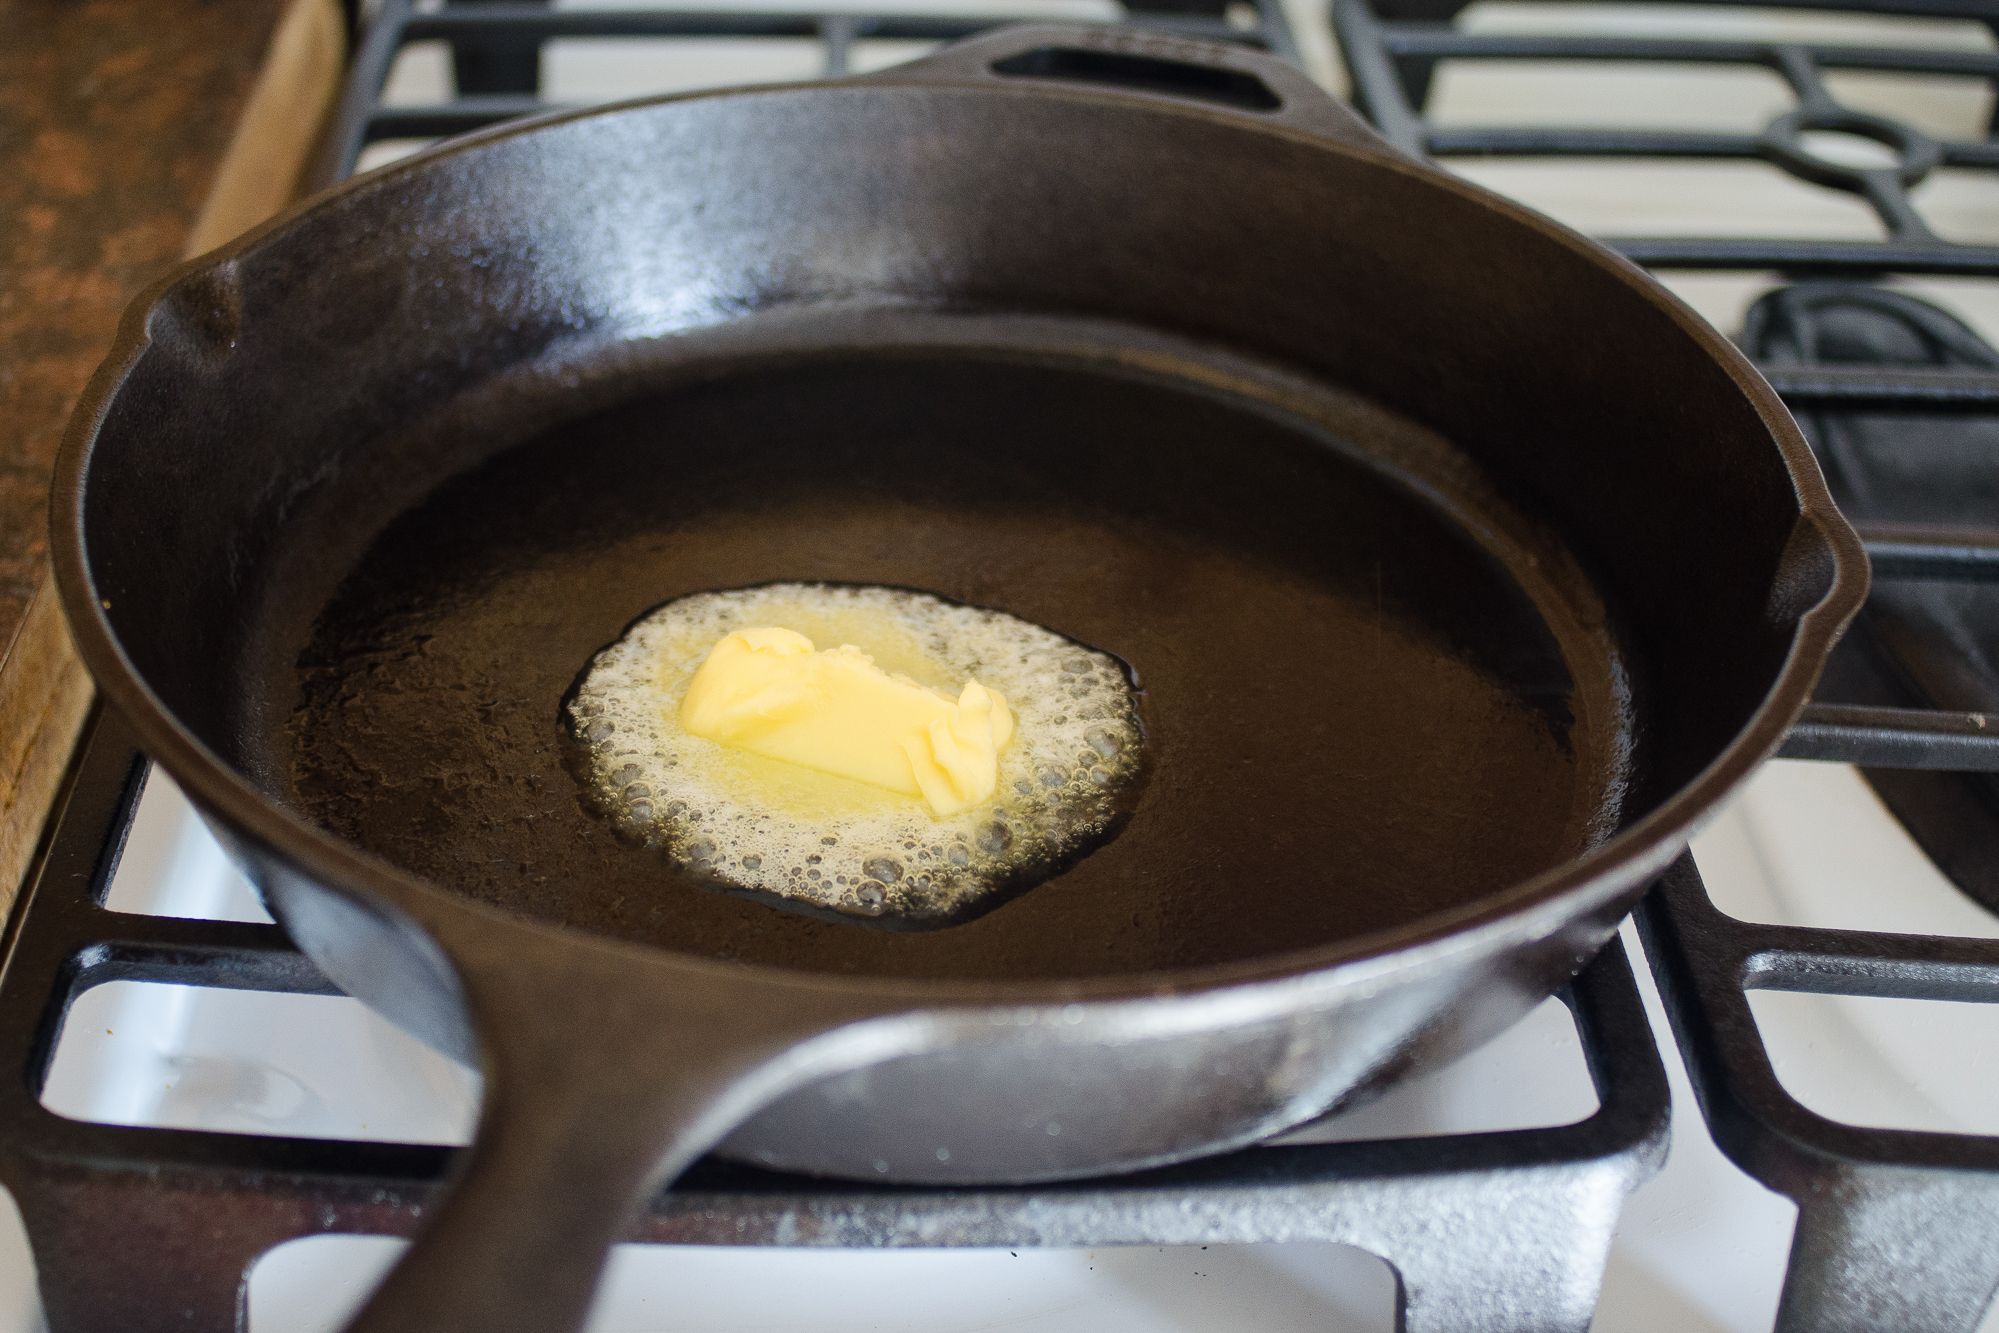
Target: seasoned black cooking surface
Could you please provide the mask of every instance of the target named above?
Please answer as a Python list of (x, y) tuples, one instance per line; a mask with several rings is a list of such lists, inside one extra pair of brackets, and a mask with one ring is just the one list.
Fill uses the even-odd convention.
[[(413, 871), (525, 914), (704, 954), (867, 973), (976, 976), (1091, 975), (1238, 959), (1389, 926), (1498, 888), (1574, 855), (1608, 816), (1626, 737), (1610, 653), (1586, 591), (1544, 556), (1518, 581), (1494, 552), (1475, 545), (1439, 507), (1328, 446), (1304, 421), (1187, 386), (1059, 364), (911, 352), (754, 363), (667, 389), (633, 389), (621, 404), (532, 438), (445, 486), (393, 524), (343, 584), (300, 659), (303, 703), (291, 723), (293, 798), (320, 823)], [(1120, 836), (1069, 871), (971, 923), (921, 935), (811, 919), (688, 884), (584, 810), (563, 758), (558, 702), (585, 661), (645, 609), (688, 592), (777, 579), (896, 583), (1006, 610), (1123, 656), (1142, 676), (1154, 771), (1140, 809)], [(1483, 503), (1478, 521), (1540, 541)]]

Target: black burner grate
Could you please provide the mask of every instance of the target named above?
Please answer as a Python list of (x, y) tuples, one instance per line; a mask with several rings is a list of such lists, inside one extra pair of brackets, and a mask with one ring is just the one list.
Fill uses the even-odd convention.
[[(855, 43), (869, 40), (950, 41), (1005, 23), (1022, 21), (1024, 11), (938, 15), (817, 14), (792, 10), (560, 9), (532, 0), (471, 0), (418, 10), (411, 0), (386, 0), (365, 33), (330, 131), (307, 174), (312, 183), (325, 185), (351, 175), (367, 146), (387, 140), (432, 138), (461, 133), (531, 114), (560, 109), (542, 96), (542, 53), (548, 43), (565, 38), (684, 38), (743, 37), (811, 39), (820, 45), (819, 75), (830, 78), (849, 74)], [(1296, 40), (1277, 0), (1125, 0), (1125, 22), (1148, 31), (1246, 44), (1296, 60)], [(410, 43), (431, 40), (449, 42), (457, 96), (430, 106), (385, 106), (381, 95), (396, 59)]]
[[(1588, 1327), (1621, 1202), (1661, 1165), (1670, 1111), (1666, 1081), (1623, 947), (1615, 943), (1562, 995), (1574, 1016), (1600, 1109), (1573, 1125), (1402, 1140), (1256, 1148), (1169, 1170), (1038, 1189), (908, 1189), (825, 1183), (706, 1161), (633, 1228), (632, 1239), (684, 1243), (856, 1246), (1090, 1246), (1320, 1240), (1348, 1243), (1384, 1257), (1398, 1274), (1398, 1319), (1406, 1330), (1577, 1333)], [(70, 1005), (88, 989), (118, 979), (279, 993), (330, 994), (330, 986), (274, 926), (133, 915), (103, 906), (146, 771), (121, 724), (101, 715), (90, 724), (43, 855), (9, 924), (0, 990), (0, 1061), (24, 1077), (0, 1083), (0, 1176), (21, 1204), (53, 1333), (239, 1329), (249, 1265), (280, 1242), (323, 1233), (407, 1235), (416, 1229), (452, 1164), (449, 1148), (117, 1126), (63, 1119), (38, 1100)], [(828, 75), (844, 71), (853, 42), (873, 38), (950, 39), (1001, 18), (561, 10), (500, 0), (416, 11), (407, 0), (387, 0), (367, 30), (318, 168), (322, 181), (347, 175), (370, 142), (454, 133), (538, 109), (541, 46), (560, 36), (770, 36), (818, 38)], [(1130, 6), (1132, 23), (1296, 54), (1276, 1), (1154, 0)], [(424, 108), (382, 106), (381, 91), (397, 55), (411, 40), (450, 40), (460, 97)]]
[[(1359, 104), (1399, 148), (1445, 161), (1466, 155), (1761, 159), (1812, 185), (1859, 194), (1880, 214), (1887, 237), (1870, 242), (1652, 237), (1602, 237), (1633, 260), (1659, 271), (1754, 269), (1802, 283), (1765, 299), (1752, 315), (1751, 349), (1819, 447), (1873, 558), (1878, 588), (1842, 655), (1860, 654), (1893, 611), (1906, 656), (1910, 600), (1932, 617), (1921, 626), (1934, 677), (1964, 675), (1969, 654), (1944, 631), (1963, 625), (1965, 585), (1988, 584), (1999, 571), (1999, 518), (1964, 514), (1965, 475), (1991, 476), (1997, 457), (1965, 459), (1965, 451), (1999, 446), (1999, 359), (1935, 307), (1853, 280), (1924, 274), (1999, 279), (1999, 246), (1952, 243), (1933, 234), (1910, 201), (1910, 189), (1939, 165), (1999, 170), (1999, 111), (1982, 141), (1943, 142), (1891, 119), (1841, 106), (1820, 75), (1827, 70), (1863, 70), (1978, 80), (1999, 91), (1999, 52), (1893, 50), (1795, 42), (1592, 36), (1515, 36), (1466, 31), (1455, 0), (1333, 0), (1332, 13)], [(1639, 910), (1640, 928), (1698, 1098), (1718, 1145), (1748, 1174), (1800, 1205), (1777, 1325), (1788, 1333), (1966, 1333), (1978, 1327), (1999, 1285), (1999, 1137), (1856, 1128), (1811, 1113), (1780, 1084), (1748, 1004), (1751, 990), (1999, 1003), (1999, 942), (1755, 924), (1721, 913), (1685, 858)], [(1440, 128), (1424, 115), (1436, 69), (1445, 61), (1566, 60), (1743, 64), (1774, 70), (1797, 102), (1757, 135), (1551, 128)], [(1999, 769), (1999, 713), (1936, 705), (1950, 690), (1903, 688), (1901, 704), (1815, 702), (1784, 748), (1785, 756), (1954, 775), (1961, 785), (1987, 784)], [(1756, 0), (1757, 7), (1979, 20), (1999, 32), (1990, 0)], [(1858, 441), (1874, 444), (1902, 481), (1932, 460), (1930, 504), (1869, 504), (1855, 477)], [(1799, 137), (1808, 130), (1848, 131), (1890, 147), (1899, 164), (1862, 170), (1817, 160)], [(1863, 315), (1884, 344), (1902, 331), (1931, 355), (1866, 354), (1853, 327)], [(1981, 814), (1960, 802), (1945, 812), (1959, 828)], [(1856, 677), (1854, 666), (1837, 662), (1828, 685)], [(1990, 617), (1973, 622), (1988, 642), (1999, 627)], [(1602, 7), (1578, 0), (1572, 14)], [(1960, 619), (1937, 618), (1939, 602)]]

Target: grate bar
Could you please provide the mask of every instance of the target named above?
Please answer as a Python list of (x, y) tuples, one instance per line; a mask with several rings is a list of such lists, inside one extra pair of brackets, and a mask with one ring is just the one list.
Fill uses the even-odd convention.
[[(953, 40), (1008, 21), (1021, 21), (1019, 16), (829, 13), (742, 10), (618, 9), (552, 9), (540, 4), (494, 0), (474, 7), (453, 7), (411, 15), (403, 28), (404, 41), (443, 40), (494, 33), (541, 42), (569, 38), (819, 38), (828, 25), (842, 25), (858, 40)], [(1133, 12), (1127, 16), (1133, 26), (1177, 35), (1238, 42), (1263, 42), (1257, 31), (1236, 26), (1224, 18), (1195, 13)]]
[(1781, 748), (1780, 757), (1844, 762), (1872, 768), (1999, 772), (1999, 719), (1985, 713), (1816, 703), (1809, 705)]
[(992, 25), (992, 19), (910, 15), (873, 16), (795, 12), (704, 10), (609, 10), (553, 9), (537, 4), (496, 3), (470, 8), (450, 8), (413, 15), (405, 26), (404, 41), (438, 40), (495, 31), (544, 42), (564, 38), (819, 38), (828, 22), (846, 24), (856, 37), (950, 40)]
[[(1769, 10), (1801, 9), (1808, 11), (1845, 12), (1876, 17), (1886, 15), (1930, 19), (1956, 18), (1995, 22), (1990, 0), (1664, 0), (1662, 5), (1681, 4), (1722, 8), (1728, 7)], [(1453, 13), (1465, 7), (1451, 0), (1375, 0), (1382, 12), (1392, 18), (1434, 17), (1440, 10)], [(1568, 0), (1573, 6), (1581, 0)]]
[(1820, 69), (1915, 73), (1999, 80), (1999, 53), (1678, 38), (1474, 33), (1434, 24), (1383, 24), (1378, 27), (1384, 45), (1393, 55), (1425, 59), (1536, 60), (1763, 65), (1781, 71), (1781, 51), (1795, 50)]
[(857, 21), (847, 16), (822, 17), (818, 25), (818, 34), (825, 48), (825, 56), (822, 66), (822, 78), (842, 78), (851, 72), (852, 50), (857, 36)]
[(1787, 83), (1796, 97), (1801, 109), (1814, 114), (1837, 112), (1838, 105), (1822, 77), (1820, 68), (1807, 47), (1792, 43), (1774, 46), (1770, 52), (1771, 64)]
[[(1490, 127), (1431, 127), (1424, 139), (1431, 153), (1440, 156), (1482, 155), (1520, 157), (1566, 156), (1591, 159), (1633, 157), (1667, 159), (1758, 159), (1770, 156), (1762, 136), (1713, 132), (1667, 131), (1561, 126), (1498, 126)], [(1972, 168), (1999, 168), (1999, 144), (1940, 144), (1944, 164)], [(1883, 178), (1899, 192), (1901, 184), (1892, 170), (1868, 174)], [(1915, 216), (1905, 204), (1897, 210), (1899, 215)]]
[(1999, 578), (1999, 529), (1972, 530), (1959, 528), (1860, 522), (1857, 526), (1877, 577), (1894, 579), (1935, 578), (1982, 581)]
[(1743, 988), (1805, 993), (1999, 1004), (1999, 940), (1905, 935), (1854, 930), (1744, 925), (1738, 929), (1744, 955), (1742, 981)]
[(1999, 409), (1999, 371), (1964, 368), (1952, 370), (1861, 365), (1839, 366), (1779, 364), (1760, 367), (1767, 381), (1795, 407), (1835, 405), (1850, 408), (1864, 407), (1947, 411)]
[[(1869, 1181), (1847, 1174), (1859, 1166), (1889, 1167), (1888, 1182), (1900, 1171), (1934, 1170), (1957, 1184), (1986, 1189), (1999, 1184), (1973, 1174), (1999, 1172), (1999, 1139), (1988, 1135), (1858, 1127), (1821, 1117), (1798, 1102), (1779, 1080), (1748, 1003), (1750, 988), (1824, 994), (1999, 1002), (1999, 961), (1989, 946), (1980, 957), (1963, 946), (1990, 943), (1763, 925), (1735, 920), (1716, 909), (1690, 857), (1679, 860), (1638, 910), (1639, 931), (1707, 1121), (1719, 1146), (1750, 1175), (1795, 1200), (1820, 1192), (1827, 1168), (1855, 1186)], [(1909, 1280), (1921, 1291), (1924, 1267), (1913, 1261)], [(1948, 1188), (1930, 1202), (1941, 1211), (1951, 1204)], [(1931, 959), (1936, 971), (1925, 979), (1914, 970)], [(1999, 1253), (1988, 1248), (1988, 1262), (1999, 1275)], [(1920, 1232), (1907, 1237), (1918, 1251), (1927, 1243)], [(1820, 959), (1819, 941), (1825, 941), (1830, 955)]]
[(345, 84), (300, 178), (301, 190), (318, 191), (352, 175), (368, 138), (368, 125), (397, 58), (413, 0), (379, 0), (380, 6), (355, 51)]
[(1431, 153), (1441, 156), (1476, 155), (1523, 157), (1563, 156), (1593, 158), (1637, 157), (1652, 158), (1752, 158), (1762, 155), (1761, 141), (1753, 135), (1606, 129), (1567, 126), (1507, 127), (1431, 128), (1426, 139)]
[(129, 1125), (73, 1120), (36, 1107), (34, 1134), (38, 1151), (47, 1159), (142, 1163), (147, 1173), (163, 1176), (221, 1171), (267, 1173), (273, 1189), (324, 1195), (352, 1190), (372, 1194), (386, 1182), (436, 1179), (447, 1172), (453, 1145), (407, 1144), (367, 1140), (334, 1140), (148, 1125)]
[(568, 109), (526, 94), (489, 94), (464, 96), (448, 102), (421, 106), (387, 107), (368, 115), (363, 133), (366, 142), (394, 139), (436, 138), (467, 133), (518, 118)]
[(1597, 239), (1643, 267), (1664, 269), (1744, 270), (1798, 272), (1865, 277), (1894, 272), (1915, 275), (1999, 277), (1999, 247), (1956, 245), (1935, 241), (1802, 241), (1753, 238), (1666, 238), (1601, 236)]
[(1999, 142), (1986, 141), (1981, 143), (1949, 142), (1942, 144), (1943, 161), (1945, 165), (1970, 168), (1999, 168)]
[(1415, 157), (1424, 157), (1427, 138), (1426, 126), (1405, 94), (1405, 86), (1385, 39), (1385, 27), (1364, 0), (1332, 0), (1329, 12), (1342, 55), (1350, 72), (1351, 98), (1377, 130), (1392, 146)]
[(74, 992), (111, 981), (126, 980), (279, 993), (342, 994), (295, 948), (280, 927), (265, 924), (194, 921), (104, 913), (103, 930), (73, 958)]
[(1938, 239), (1915, 207), (1895, 170), (1890, 168), (1864, 171), (1859, 178), (1860, 192), (1875, 210), (1892, 239), (1910, 242), (1934, 241)]

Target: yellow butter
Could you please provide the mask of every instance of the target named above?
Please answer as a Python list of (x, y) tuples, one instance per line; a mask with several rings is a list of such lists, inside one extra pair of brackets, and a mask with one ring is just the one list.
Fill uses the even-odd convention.
[(880, 669), (867, 654), (849, 644), (819, 652), (808, 637), (784, 628), (752, 628), (729, 634), (715, 645), (689, 684), (680, 708), (681, 725), (691, 734), (773, 758), (925, 799), (936, 816), (955, 814), (990, 799), (997, 786), (998, 755), (1013, 733), (1015, 719), (1002, 696), (968, 680), (957, 700)]

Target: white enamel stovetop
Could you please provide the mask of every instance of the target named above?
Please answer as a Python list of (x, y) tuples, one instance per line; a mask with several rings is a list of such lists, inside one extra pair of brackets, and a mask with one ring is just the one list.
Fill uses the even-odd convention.
[[(858, 1252), (652, 1248), (621, 1253), (592, 1328), (598, 1333), (863, 1333), (1227, 1333), (1387, 1329), (1393, 1287), (1381, 1262), (1339, 1247), (1302, 1244), (1184, 1250)], [(113, 984), (85, 996), (67, 1027), (46, 1101), (59, 1113), (113, 1122), (432, 1142), (463, 1141), (478, 1093), (473, 1078), (348, 1001)], [(1840, 766), (1773, 764), (1696, 845), (1703, 874), (1724, 909), (1759, 921), (1998, 936), (1999, 921), (1958, 894), (1928, 863), (1853, 772)], [(1610, 1264), (1598, 1327), (1608, 1333), (1719, 1333), (1769, 1328), (1794, 1210), (1726, 1164), (1707, 1137), (1669, 1041), (1677, 1129), (1667, 1169), (1631, 1200)], [(1815, 1111), (1865, 1124), (1999, 1132), (1999, 1089), (1982, 1058), (1999, 1037), (1999, 1008), (1761, 993), (1754, 1006), (1787, 1084)], [(1860, 204), (1807, 190), (1758, 165), (1490, 163), (1467, 172), (1587, 228), (1656, 234), (1755, 230), (1794, 235), (1874, 235)], [(1585, 70), (1547, 68), (1525, 79), (1490, 68), (1445, 70), (1437, 87), (1445, 120), (1758, 127), (1787, 104), (1775, 76), (1707, 68)], [(1334, 1133), (1365, 1136), (1566, 1123), (1595, 1105), (1566, 1012), (1552, 1000), (1504, 1038), (1456, 1066), (1335, 1123)], [(262, 918), (256, 903), (167, 781), (152, 779), (113, 891), (113, 907), (170, 914)], [(813, 74), (811, 49), (712, 42), (557, 48), (549, 58), (555, 96), (589, 101), (672, 86)], [(325, 1238), (288, 1245), (260, 1262), (250, 1286), (255, 1333), (330, 1331), (397, 1247), (375, 1239)], [(1752, 11), (1666, 14), (1632, 8), (1596, 21), (1638, 27), (1990, 47), (1992, 36), (1975, 25), (1777, 18)], [(1975, 90), (1853, 75), (1838, 90), (1849, 99), (1958, 136), (1977, 131), (1990, 108)], [(18, 1220), (0, 1209), (0, 1333), (41, 1327)], [(1999, 198), (1952, 178), (1918, 196), (1942, 233), (1999, 236)], [(1707, 317), (1731, 329), (1762, 280), (1733, 274), (1678, 284)], [(1999, 341), (1999, 294), (1964, 283), (1918, 284)], [(1574, 25), (1575, 11), (1554, 4), (1481, 6), (1473, 20), (1492, 28)], [(444, 91), (441, 54), (414, 52), (392, 87), (413, 102)], [(1316, 72), (1335, 77), (1323, 17), (1304, 0), (1294, 18)], [(1022, 12), (1094, 18), (1109, 13), (1096, 5), (1029, 0)], [(915, 51), (892, 47), (863, 55), (885, 64)]]

